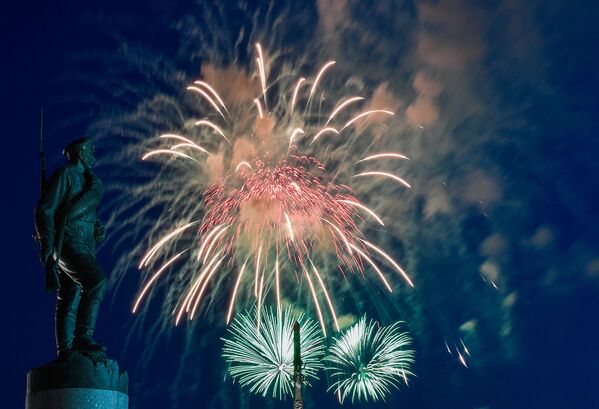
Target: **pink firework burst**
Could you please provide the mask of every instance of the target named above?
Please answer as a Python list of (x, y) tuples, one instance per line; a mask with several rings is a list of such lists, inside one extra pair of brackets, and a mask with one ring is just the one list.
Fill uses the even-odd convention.
[[(355, 221), (358, 217), (356, 210), (350, 203), (360, 204), (348, 186), (326, 182), (326, 168), (314, 158), (290, 156), (290, 160), (271, 165), (259, 159), (254, 159), (251, 165), (239, 169), (237, 176), (208, 188), (204, 195), (206, 210), (200, 229), (203, 238), (201, 246), (218, 248), (223, 247), (225, 254), (232, 255), (239, 240), (252, 240), (252, 252), (257, 253), (262, 246), (266, 255), (270, 247), (285, 248), (288, 258), (301, 267), (305, 267), (305, 262), (323, 241), (330, 240), (338, 257), (345, 265), (350, 266), (358, 262), (353, 255), (350, 245), (363, 247), (359, 240), (362, 236)], [(215, 246), (212, 240), (219, 229), (228, 232), (220, 236)]]
[[(367, 169), (351, 175), (345, 184), (337, 183), (340, 166), (331, 174), (317, 157), (320, 147), (329, 137), (356, 136), (356, 126), (366, 124), (371, 116), (394, 116), (385, 107), (355, 112), (351, 110), (365, 99), (358, 96), (339, 99), (328, 115), (313, 115), (312, 110), (319, 83), (334, 62), (325, 63), (313, 80), (299, 79), (290, 91), (290, 101), (280, 97), (273, 112), (268, 110), (266, 63), (261, 48), (257, 45), (257, 69), (261, 92), (249, 105), (255, 113), (255, 120), (248, 120), (249, 109), (235, 107), (230, 110), (216, 90), (207, 81), (199, 80), (187, 89), (199, 97), (220, 120), (206, 119), (194, 120), (195, 128), (221, 141), (217, 147), (195, 136), (169, 133), (160, 135), (159, 140), (170, 144), (145, 153), (143, 160), (153, 158), (187, 162), (192, 170), (157, 186), (162, 186), (161, 198), (168, 193), (174, 196), (169, 211), (184, 202), (184, 215), (171, 230), (149, 248), (139, 264), (140, 269), (151, 267), (163, 252), (183, 235), (196, 231), (196, 236), (187, 248), (164, 261), (146, 281), (133, 307), (134, 312), (163, 273), (181, 260), (182, 255), (189, 251), (187, 270), (180, 297), (173, 311), (177, 325), (185, 314), (192, 320), (207, 293), (218, 291), (227, 277), (229, 298), (225, 321), (230, 321), (241, 288), (252, 292), (260, 313), (266, 289), (274, 287), (277, 305), (281, 307), (282, 274), (294, 274), (297, 283), (305, 279), (323, 330), (326, 334), (324, 303), (337, 331), (339, 327), (334, 302), (325, 282), (332, 279), (343, 281), (347, 273), (373, 271), (388, 291), (392, 289), (383, 271), (383, 264), (395, 270), (413, 287), (413, 282), (393, 258), (366, 238), (360, 227), (370, 221), (384, 227), (384, 221), (363, 202), (348, 184), (370, 177), (396, 182), (405, 187), (411, 186), (396, 174), (378, 169)], [(361, 158), (355, 165), (363, 166), (382, 161), (406, 160), (405, 156), (396, 152), (377, 152)], [(320, 273), (314, 256), (332, 253), (337, 269)], [(201, 217), (197, 218), (195, 205), (198, 187), (202, 188)], [(209, 182), (198, 182), (211, 166), (219, 171)], [(245, 155), (236, 154), (241, 145)], [(309, 93), (302, 100), (304, 87)], [(305, 102), (303, 111), (297, 106)], [(186, 188), (177, 190), (182, 183)]]

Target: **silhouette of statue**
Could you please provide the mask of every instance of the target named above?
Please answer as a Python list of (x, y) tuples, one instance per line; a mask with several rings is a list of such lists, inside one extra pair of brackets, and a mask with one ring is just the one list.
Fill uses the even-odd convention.
[(35, 221), (38, 240), (41, 248), (40, 257), (46, 273), (46, 289), (51, 290), (57, 289), (57, 301), (55, 315), (55, 332), (58, 357), (63, 359), (71, 350), (84, 351), (105, 351), (106, 348), (96, 343), (92, 337), (98, 313), (99, 306), (105, 290), (105, 276), (95, 257), (95, 245), (105, 239), (104, 225), (96, 217), (96, 209), (102, 198), (102, 183), (92, 170), (95, 163), (95, 148), (90, 138), (83, 138), (72, 142), (63, 150), (69, 162), (53, 173), (44, 189), (35, 210)]

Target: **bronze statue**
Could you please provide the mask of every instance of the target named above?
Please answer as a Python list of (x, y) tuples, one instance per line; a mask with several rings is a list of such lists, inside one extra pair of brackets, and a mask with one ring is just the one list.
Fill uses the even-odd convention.
[(53, 173), (43, 191), (35, 211), (35, 219), (37, 236), (41, 249), (40, 258), (46, 273), (46, 289), (51, 290), (57, 289), (57, 300), (55, 316), (55, 329), (56, 343), (59, 357), (65, 357), (71, 350), (86, 351), (105, 351), (106, 348), (96, 343), (92, 337), (98, 313), (99, 306), (104, 294), (106, 280), (103, 272), (95, 257), (96, 244), (104, 240), (105, 236), (104, 226), (96, 216), (96, 209), (102, 198), (102, 185), (100, 179), (92, 171), (95, 161), (95, 148), (90, 138), (83, 138), (72, 142), (63, 150), (69, 162)]

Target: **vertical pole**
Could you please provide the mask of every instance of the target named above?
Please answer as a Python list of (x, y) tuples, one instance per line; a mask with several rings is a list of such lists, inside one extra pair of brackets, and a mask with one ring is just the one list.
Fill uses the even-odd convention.
[(297, 321), (293, 323), (294, 345), (294, 375), (293, 379), (294, 381), (294, 409), (303, 409), (302, 386), (303, 381), (303, 377), (301, 372), (302, 366), (301, 354), (300, 337), (300, 325)]
[(45, 190), (46, 180), (46, 161), (43, 146), (43, 107), (40, 110), (40, 133), (39, 152), (41, 164), (40, 187), (40, 194), (43, 195)]

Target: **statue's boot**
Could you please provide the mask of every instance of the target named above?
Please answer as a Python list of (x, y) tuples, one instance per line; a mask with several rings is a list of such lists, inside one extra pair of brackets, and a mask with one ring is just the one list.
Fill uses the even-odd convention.
[(105, 280), (102, 276), (101, 280), (96, 281), (91, 288), (84, 285), (78, 310), (73, 343), (73, 349), (83, 351), (106, 351), (105, 347), (97, 343), (93, 338), (93, 334), (98, 314), (100, 304), (104, 292)]
[(80, 286), (62, 272), (59, 277), (60, 283), (60, 287), (57, 292), (57, 301), (55, 313), (55, 335), (58, 357), (63, 358), (71, 351), (72, 347), (76, 317), (76, 313), (79, 300)]

